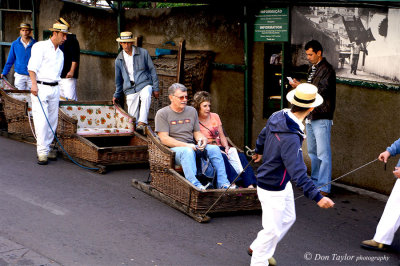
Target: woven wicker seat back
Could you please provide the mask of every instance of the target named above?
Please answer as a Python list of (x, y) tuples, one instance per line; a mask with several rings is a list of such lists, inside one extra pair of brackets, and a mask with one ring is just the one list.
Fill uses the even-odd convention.
[[(188, 88), (188, 102), (190, 103), (193, 97), (194, 93), (200, 90), (207, 90), (207, 84), (209, 69), (213, 56), (212, 52), (206, 51), (196, 52), (187, 50), (184, 61), (184, 73), (183, 84)], [(168, 89), (172, 84), (177, 82), (177, 56), (165, 56), (152, 60), (156, 69), (159, 81), (160, 95), (156, 100), (153, 96), (149, 114), (149, 120), (153, 120), (157, 111), (162, 108), (170, 104), (168, 93)]]
[[(31, 97), (29, 91), (15, 90), (6, 90), (8, 91), (0, 90), (2, 105), (3, 105), (4, 117), (7, 122), (7, 129), (8, 133), (19, 135), (21, 137), (33, 137), (31, 126), (29, 123), (29, 119), (28, 114), (31, 114)], [(31, 118), (32, 127), (33, 129), (33, 121)]]

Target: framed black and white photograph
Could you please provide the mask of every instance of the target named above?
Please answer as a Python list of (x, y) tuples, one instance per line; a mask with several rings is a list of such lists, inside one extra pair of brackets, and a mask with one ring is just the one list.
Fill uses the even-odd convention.
[(399, 83), (400, 79), (400, 9), (382, 8), (334, 7), (299, 7), (292, 8), (291, 36), (292, 46), (292, 63), (295, 68), (304, 68), (309, 65), (304, 50), (304, 44), (313, 39), (318, 40), (323, 46), (323, 55), (336, 70), (336, 75), (340, 78), (389, 83)]

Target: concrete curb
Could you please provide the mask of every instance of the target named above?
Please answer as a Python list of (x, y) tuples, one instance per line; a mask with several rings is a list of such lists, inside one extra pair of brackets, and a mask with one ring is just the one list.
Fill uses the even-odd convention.
[(0, 236), (0, 266), (17, 265), (30, 265), (51, 266), (57, 266), (62, 265), (33, 251), (19, 244)]
[(334, 186), (336, 186), (344, 189), (361, 195), (366, 196), (379, 200), (386, 203), (389, 197), (385, 195), (367, 190), (360, 188), (355, 187), (335, 182), (331, 184)]

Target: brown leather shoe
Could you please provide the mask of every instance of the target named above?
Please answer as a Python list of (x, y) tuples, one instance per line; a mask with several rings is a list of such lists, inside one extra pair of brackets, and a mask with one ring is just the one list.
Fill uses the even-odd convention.
[(47, 165), (48, 163), (48, 159), (46, 155), (38, 155), (37, 159), (38, 159), (37, 163), (40, 165)]
[(136, 127), (136, 132), (140, 134), (145, 135), (146, 131), (146, 126), (148, 125), (143, 122), (139, 122), (137, 126)]
[(373, 250), (383, 251), (387, 250), (387, 246), (385, 244), (374, 241), (376, 240), (370, 239), (372, 240), (365, 240), (361, 242), (361, 247), (366, 249)]

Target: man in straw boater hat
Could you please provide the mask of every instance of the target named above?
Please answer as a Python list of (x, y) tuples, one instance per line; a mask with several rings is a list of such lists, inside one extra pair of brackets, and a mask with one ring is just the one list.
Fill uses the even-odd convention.
[[(50, 39), (38, 42), (32, 47), (32, 55), (28, 64), (28, 69), (32, 84), (31, 91), (32, 111), (37, 141), (37, 150), (38, 164), (43, 165), (47, 164), (48, 159), (56, 159), (56, 152), (49, 149), (54, 137), (52, 130), (56, 130), (58, 120), (59, 88), (58, 84), (63, 66), (64, 58), (63, 52), (58, 47), (65, 42), (68, 33), (68, 28), (65, 24), (55, 23), (52, 28), (48, 29), (53, 32)], [(48, 122), (50, 123), (51, 127), (49, 127)]]
[(148, 114), (151, 102), (151, 97), (152, 93), (156, 99), (159, 95), (159, 86), (157, 74), (151, 58), (147, 50), (133, 45), (134, 40), (132, 32), (121, 32), (120, 37), (115, 40), (121, 45), (123, 50), (119, 53), (115, 61), (115, 78), (116, 90), (113, 97), (113, 101), (114, 103), (125, 94), (128, 112), (131, 115), (136, 118), (136, 130), (140, 133), (144, 134), (144, 128), (148, 121)]
[[(79, 73), (80, 53), (80, 46), (75, 34), (69, 33), (66, 40), (60, 47), (64, 54), (64, 63), (61, 75), (61, 81), (59, 82), (60, 90), (60, 97), (69, 100), (78, 100), (76, 90), (76, 85)], [(57, 23), (63, 24), (70, 28), (69, 23), (62, 18), (58, 19)]]
[(27, 67), (31, 54), (31, 50), (33, 45), (36, 41), (30, 36), (32, 31), (31, 25), (27, 23), (21, 23), (19, 27), (20, 31), (20, 36), (16, 40), (12, 42), (10, 50), (8, 56), (7, 61), (2, 72), (0, 76), (2, 78), (9, 73), (10, 70), (13, 64), (14, 66), (14, 79), (14, 85), (17, 89), (22, 90), (30, 90), (31, 84)]
[(334, 206), (334, 202), (321, 194), (307, 174), (307, 168), (303, 160), (302, 143), (305, 138), (303, 120), (315, 107), (323, 103), (322, 97), (317, 93), (318, 89), (313, 84), (303, 83), (287, 94), (287, 99), (292, 105), (291, 109), (286, 109), (276, 112), (270, 116), (266, 125), (257, 138), (254, 161), (259, 162), (262, 158), (262, 163), (257, 172), (257, 192), (262, 208), (262, 228), (248, 250), (249, 255), (252, 255), (251, 265), (273, 265), (277, 263), (272, 257), (278, 243), (284, 236), (293, 224), (296, 218), (293, 191), (290, 180), (294, 181), (297, 187), (302, 188), (305, 196), (317, 202), (318, 206), (322, 208), (330, 208)]

